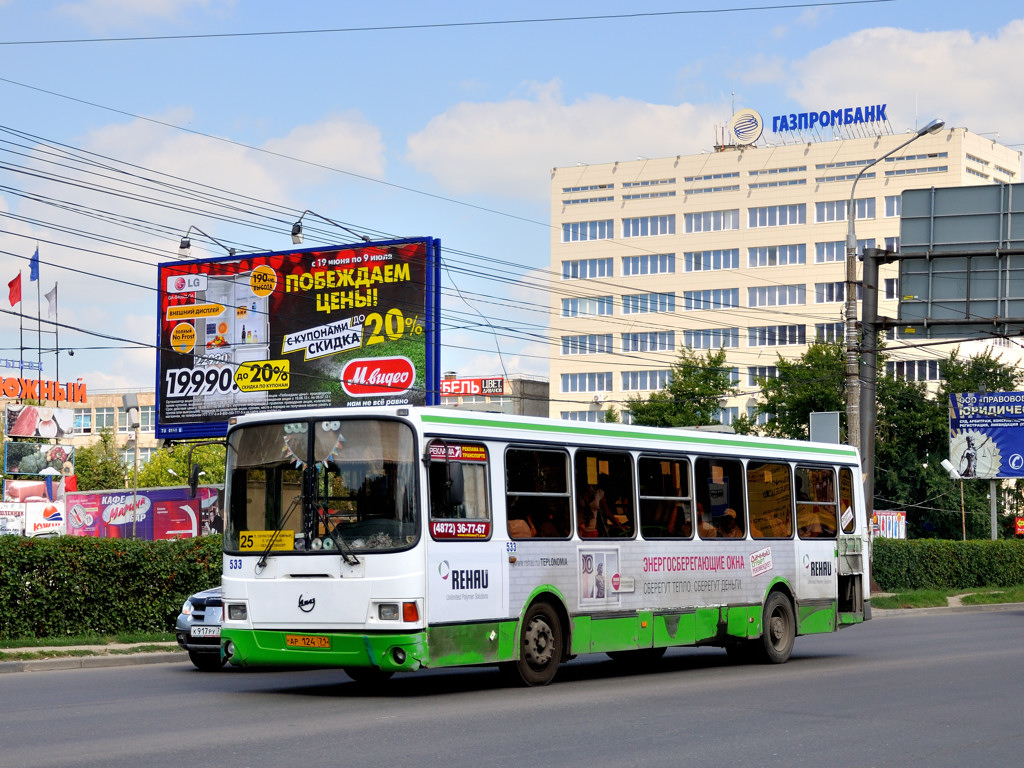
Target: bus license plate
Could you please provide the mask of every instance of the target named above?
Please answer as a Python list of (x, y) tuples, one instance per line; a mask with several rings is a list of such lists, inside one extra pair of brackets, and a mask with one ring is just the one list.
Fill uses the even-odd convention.
[(286, 635), (286, 647), (309, 648), (319, 648), (330, 649), (330, 638), (326, 636), (306, 635)]

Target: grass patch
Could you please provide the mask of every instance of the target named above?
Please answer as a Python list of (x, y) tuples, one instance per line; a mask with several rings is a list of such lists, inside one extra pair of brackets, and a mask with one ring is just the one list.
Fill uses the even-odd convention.
[(1018, 585), (1013, 587), (991, 587), (973, 591), (962, 598), (963, 605), (979, 605), (1024, 602), (1024, 585)]
[(948, 605), (948, 596), (957, 593), (943, 590), (914, 590), (906, 592), (897, 593), (890, 596), (872, 596), (871, 602), (873, 608), (886, 609), (921, 608), (930, 607), (944, 607)]
[(36, 638), (19, 638), (0, 641), (0, 649), (35, 648), (43, 647), (54, 648), (63, 648), (68, 646), (91, 645), (101, 646), (114, 644), (137, 643), (150, 643), (173, 642), (175, 638), (172, 633), (126, 633), (112, 636), (88, 635)]
[(1024, 603), (1024, 584), (1011, 587), (985, 587), (968, 590), (918, 590), (896, 593), (891, 596), (872, 596), (872, 607), (880, 609), (894, 609), (944, 607), (950, 605), (950, 598), (959, 596), (961, 605), (983, 605), (1007, 603)]

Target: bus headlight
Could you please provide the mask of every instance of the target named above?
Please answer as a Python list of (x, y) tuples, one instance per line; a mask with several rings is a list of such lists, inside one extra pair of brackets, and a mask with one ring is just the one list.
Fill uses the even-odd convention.
[(243, 621), (247, 620), (247, 607), (243, 604), (228, 604), (228, 619), (235, 621)]
[(399, 618), (399, 607), (397, 603), (383, 603), (378, 605), (378, 618), (383, 621), (397, 621)]

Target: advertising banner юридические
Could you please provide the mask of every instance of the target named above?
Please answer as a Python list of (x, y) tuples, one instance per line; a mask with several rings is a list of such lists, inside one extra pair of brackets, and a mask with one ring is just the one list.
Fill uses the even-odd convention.
[(975, 478), (984, 479), (1024, 477), (1024, 392), (996, 392), (992, 393), (959, 393), (950, 395), (949, 419), (950, 429), (950, 462), (963, 479)]
[(429, 237), (161, 264), (158, 270), (159, 347), (157, 369), (157, 438), (219, 437), (225, 433), (229, 418), (246, 413), (304, 408), (434, 404), (438, 402), (439, 356), (439, 241)]

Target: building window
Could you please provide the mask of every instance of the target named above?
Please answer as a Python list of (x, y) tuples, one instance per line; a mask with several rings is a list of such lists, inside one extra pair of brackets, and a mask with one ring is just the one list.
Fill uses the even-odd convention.
[(602, 196), (600, 197), (593, 197), (573, 199), (563, 199), (562, 204), (566, 206), (573, 205), (593, 203), (611, 202), (614, 201), (614, 196)]
[(621, 373), (621, 390), (626, 391), (647, 391), (664, 389), (671, 381), (671, 370), (641, 370), (639, 371), (625, 371)]
[(807, 181), (805, 178), (794, 178), (792, 179), (787, 179), (758, 182), (748, 184), (748, 188), (752, 190), (790, 186), (795, 186), (806, 185)]
[(660, 191), (624, 194), (621, 196), (623, 201), (651, 199), (659, 198), (676, 197), (676, 190), (669, 190), (667, 191)]
[(843, 323), (839, 322), (837, 323), (823, 323), (815, 325), (815, 341), (820, 342), (831, 343), (843, 341), (845, 329)]
[(837, 282), (815, 283), (815, 304), (841, 302), (845, 301), (845, 282)]
[(623, 315), (667, 312), (675, 312), (675, 293), (648, 293), (644, 294), (624, 295), (622, 299)]
[[(135, 461), (135, 450), (134, 446), (130, 448), (123, 448), (121, 452), (122, 457), (130, 473), (133, 470)], [(141, 467), (151, 459), (157, 449), (153, 447), (143, 447), (139, 446), (139, 466)]]
[(747, 368), (748, 374), (748, 386), (760, 386), (760, 380), (769, 379), (773, 379), (778, 377), (778, 371), (776, 366), (751, 366)]
[(739, 416), (739, 406), (731, 406), (719, 409), (716, 417), (721, 425), (731, 425)]
[(899, 298), (898, 278), (886, 278), (884, 281), (884, 298), (890, 300), (894, 300)]
[(748, 288), (748, 307), (756, 307), (801, 305), (806, 303), (806, 286), (800, 285), (761, 286)]
[(894, 253), (898, 253), (900, 249), (900, 238), (897, 236), (890, 237), (885, 237), (885, 249)]
[(697, 252), (688, 252), (684, 253), (686, 272), (703, 271), (710, 271), (724, 269), (739, 269), (739, 248), (731, 249), (708, 250)]
[(737, 185), (720, 186), (697, 188), (692, 188), (685, 191), (685, 194), (690, 195), (705, 194), (721, 192), (739, 191), (740, 187), (737, 183)]
[(582, 411), (561, 411), (561, 420), (589, 422), (603, 422), (605, 418), (606, 412), (601, 410), (586, 410)]
[(694, 349), (707, 349), (734, 348), (739, 347), (739, 328), (713, 328), (711, 329), (700, 329), (684, 330), (684, 346)]
[(816, 184), (840, 182), (851, 182), (855, 181), (859, 178), (870, 179), (874, 179), (876, 174), (872, 172), (862, 174), (858, 173), (837, 174), (815, 177)]
[(652, 274), (670, 274), (675, 272), (675, 253), (666, 254), (646, 254), (622, 258), (622, 276), (632, 276)]
[(608, 353), (612, 353), (612, 334), (590, 335), (561, 336), (561, 355), (584, 355)]
[(688, 183), (733, 178), (738, 178), (740, 174), (737, 172), (724, 172), (722, 173), (717, 173), (684, 177), (684, 182)]
[(739, 306), (739, 288), (730, 289), (716, 289), (689, 291), (684, 291), (684, 304), (683, 309), (686, 311), (712, 309), (734, 308)]
[(670, 215), (627, 218), (622, 220), (623, 231), (622, 238), (654, 236), (675, 234), (675, 214)]
[(566, 393), (581, 392), (595, 392), (612, 391), (612, 372), (592, 372), (586, 373), (561, 374), (561, 381), (562, 392)]
[(92, 434), (92, 408), (79, 408), (74, 410), (73, 423), (73, 431), (77, 434)]
[(614, 235), (614, 220), (604, 220), (562, 223), (562, 243), (612, 239)]
[(747, 406), (747, 418), (759, 426), (766, 426), (770, 418), (770, 414), (759, 412), (757, 406)]
[[(838, 200), (815, 203), (816, 216), (815, 221), (821, 223), (847, 220), (848, 200)], [(855, 219), (875, 219), (875, 197), (858, 199), (854, 201)]]
[(936, 153), (928, 153), (886, 157), (884, 162), (889, 163), (905, 161), (912, 161), (939, 158), (948, 158), (948, 152), (938, 152)]
[(748, 268), (758, 267), (806, 264), (806, 243), (788, 245), (752, 247), (748, 249)]
[(912, 381), (937, 381), (941, 380), (939, 360), (909, 360), (908, 361), (886, 362), (887, 373), (890, 377)]
[(885, 197), (885, 217), (889, 218), (901, 216), (902, 200), (901, 195), (890, 195)]
[(684, 215), (685, 229), (686, 233), (721, 231), (739, 229), (739, 209), (709, 211), (698, 213), (688, 213)]
[(562, 280), (601, 278), (613, 276), (613, 258), (608, 258), (572, 260), (562, 261)]
[(569, 194), (592, 191), (607, 190), (614, 189), (614, 183), (609, 183), (607, 184), (597, 184), (562, 188), (562, 194)]
[(748, 328), (748, 347), (773, 346), (802, 345), (806, 343), (806, 326), (800, 325), (780, 325), (776, 326), (757, 326)]
[(625, 182), (621, 185), (623, 189), (640, 187), (657, 186), (670, 184), (674, 184), (676, 180), (675, 178), (666, 178), (662, 179), (645, 180), (629, 182)]
[(784, 205), (748, 208), (748, 228), (784, 226), (806, 223), (806, 203)]
[(773, 175), (787, 173), (793, 173), (806, 172), (807, 168), (806, 165), (796, 166), (777, 168), (759, 169), (748, 171), (748, 176), (756, 176)]
[(885, 171), (885, 176), (889, 177), (933, 173), (943, 173), (948, 171), (948, 166), (943, 165), (941, 166), (935, 166), (915, 168), (894, 169)]
[[(846, 255), (846, 248), (845, 241), (831, 241), (827, 242), (819, 242), (815, 244), (815, 263), (822, 263), (841, 262), (845, 261)], [(876, 243), (875, 238), (863, 238), (857, 240), (857, 253), (862, 254), (866, 248), (874, 248)]]
[[(140, 406), (139, 413), (140, 424), (139, 429), (143, 432), (151, 432), (155, 431), (155, 406), (152, 405), (148, 406)], [(118, 433), (126, 433), (134, 431), (128, 425), (127, 412), (123, 410), (117, 410)]]
[(604, 316), (613, 314), (613, 296), (601, 296), (599, 297), (587, 297), (562, 299), (562, 317), (591, 316)]
[(96, 408), (94, 412), (94, 430), (98, 432), (104, 429), (114, 430), (116, 426), (115, 408), (111, 407), (105, 408)]
[(625, 333), (621, 334), (622, 352), (675, 351), (674, 331), (668, 331), (656, 332)]

